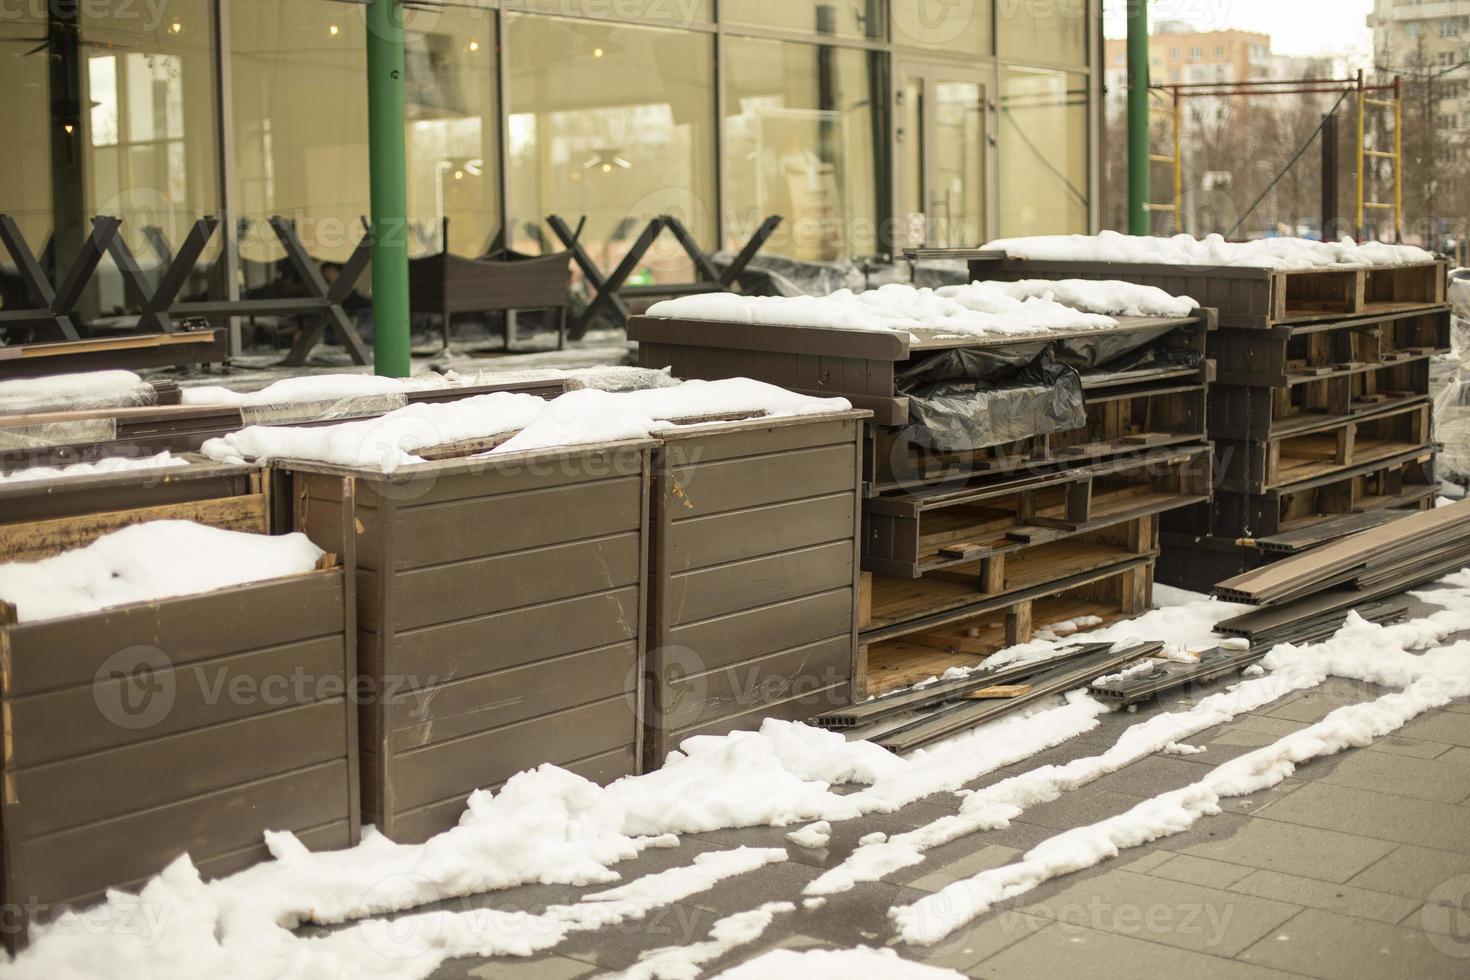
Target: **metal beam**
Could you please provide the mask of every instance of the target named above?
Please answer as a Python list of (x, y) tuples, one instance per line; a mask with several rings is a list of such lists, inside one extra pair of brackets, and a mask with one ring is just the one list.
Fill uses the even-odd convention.
[(377, 375), (406, 378), (411, 372), (405, 129), (405, 62), (402, 0), (371, 0), (367, 12), (367, 48), (370, 188), (372, 219), (372, 262), (374, 326), (374, 365)]

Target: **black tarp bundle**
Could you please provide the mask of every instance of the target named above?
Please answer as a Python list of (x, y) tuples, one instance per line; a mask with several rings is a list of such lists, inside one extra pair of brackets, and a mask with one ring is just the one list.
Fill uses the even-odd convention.
[(1197, 353), (1166, 350), (1158, 341), (1175, 328), (1167, 325), (1154, 330), (1098, 333), (1056, 341), (1024, 341), (1000, 347), (947, 349), (922, 358), (898, 375), (897, 390), (909, 398), (909, 423), (901, 435), (908, 441), (937, 452), (971, 451), (1043, 434), (1079, 428), (1086, 424), (1083, 375), (1100, 371), (1115, 372), (1198, 365)]

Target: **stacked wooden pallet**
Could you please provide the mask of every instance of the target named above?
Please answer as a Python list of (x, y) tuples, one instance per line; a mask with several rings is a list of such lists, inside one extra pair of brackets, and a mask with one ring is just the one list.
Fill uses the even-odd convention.
[(1208, 434), (1216, 449), (1217, 488), (1211, 504), (1172, 516), (1165, 528), (1160, 580), (1207, 591), (1215, 582), (1289, 553), (1372, 523), (1371, 511), (1427, 508), (1435, 490), (1428, 365), (1433, 354), (1449, 349), (1450, 312), (1446, 302), (1446, 263), (1438, 261), (1411, 265), (1291, 269), (1010, 259), (970, 252), (972, 275), (997, 280), (1032, 278), (1118, 279), (1155, 286), (1219, 309), (1219, 330), (1211, 335), (1210, 352), (1218, 371), (1209, 393)]
[[(750, 377), (807, 393), (842, 396), (876, 416), (865, 427), (862, 582), (856, 697), (911, 686), (952, 667), (972, 667), (993, 652), (1034, 637), (1143, 612), (1150, 600), (1161, 513), (1207, 502), (1211, 484), (1211, 454), (1205, 439), (1204, 397), (1211, 370), (1204, 351), (1214, 314), (1202, 310), (1181, 318), (1121, 317), (1113, 329), (1035, 336), (957, 334), (937, 329), (874, 331), (641, 316), (629, 320), (629, 337), (639, 341), (641, 365), (671, 368), (678, 378)], [(923, 437), (903, 379), (940, 357), (1031, 359), (1050, 346), (1074, 341), (1148, 352), (1154, 356), (1127, 359), (1127, 367), (1083, 371), (1081, 417), (1068, 424), (1017, 412), (1003, 435), (955, 450)]]

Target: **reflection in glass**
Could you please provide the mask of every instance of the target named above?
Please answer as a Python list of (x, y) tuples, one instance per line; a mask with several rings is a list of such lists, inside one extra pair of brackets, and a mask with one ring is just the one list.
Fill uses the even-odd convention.
[(871, 70), (878, 55), (869, 52), (778, 41), (732, 38), (726, 41), (724, 151), (725, 247), (739, 247), (767, 214), (780, 214), (786, 219), (763, 250), (807, 261), (830, 261), (846, 255), (872, 255), (878, 252), (879, 198), (876, 172), (889, 141), (877, 108), (884, 100), (874, 87), (878, 72)]
[(1088, 217), (1088, 138), (1087, 115), (1088, 88), (1085, 75), (1052, 70), (1011, 67), (1003, 68), (999, 126), (1000, 150), (1001, 233), (1003, 237), (1086, 232)]
[[(604, 271), (616, 267), (650, 219), (664, 213), (679, 216), (698, 243), (711, 244), (714, 190), (713, 41), (710, 35), (508, 13), (507, 147), (511, 240), (517, 248), (535, 253), (563, 248), (543, 222), (553, 212), (575, 225), (586, 216), (581, 242)], [(692, 265), (668, 234), (644, 258), (631, 283), (687, 279)]]

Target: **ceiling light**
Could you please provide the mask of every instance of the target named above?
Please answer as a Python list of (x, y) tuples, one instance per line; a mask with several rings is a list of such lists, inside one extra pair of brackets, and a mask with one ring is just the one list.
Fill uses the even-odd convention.
[(329, 36), (335, 37), (339, 35), (340, 29), (338, 25), (334, 24), (331, 24), (328, 29)]
[(468, 46), (468, 50), (473, 53), (478, 51), (480, 46), (478, 40), (471, 40)]
[(183, 29), (182, 23), (178, 21), (174, 21), (169, 26), (168, 30), (170, 34), (177, 35), (181, 33)]
[(594, 58), (600, 58), (604, 56), (604, 49), (600, 47), (594, 48), (592, 53)]

